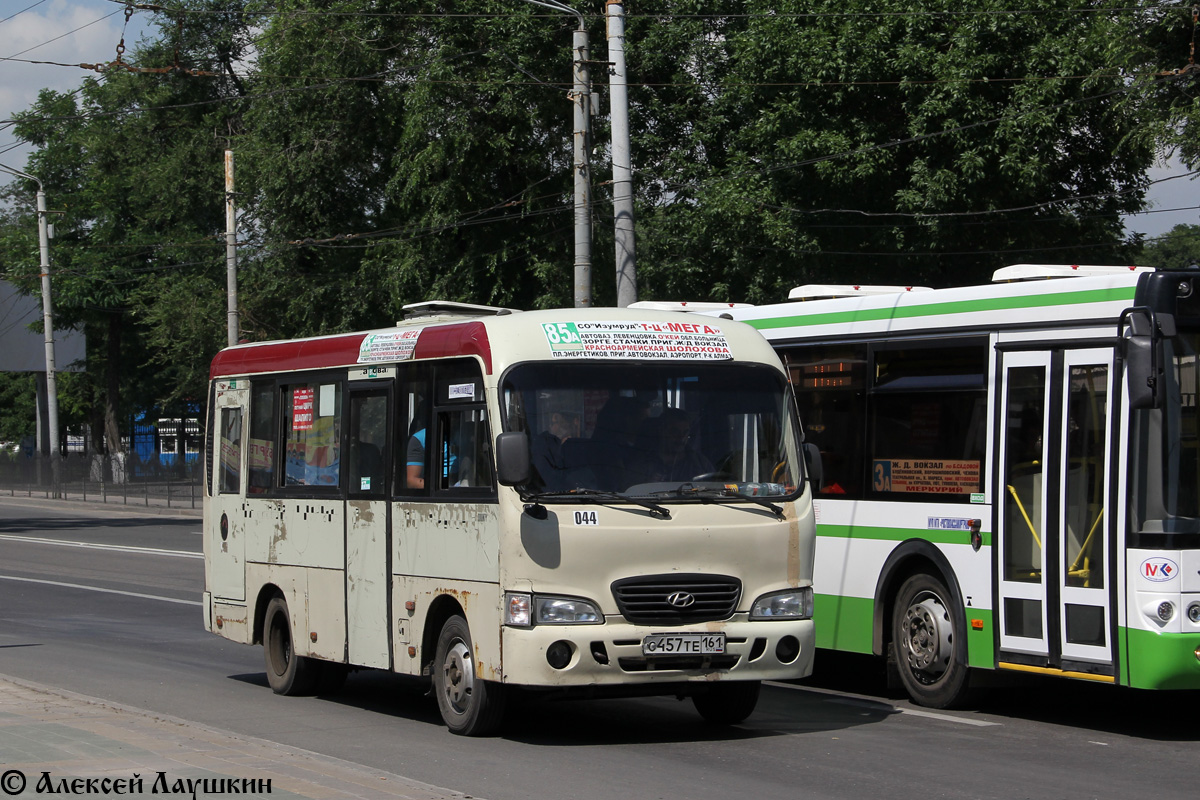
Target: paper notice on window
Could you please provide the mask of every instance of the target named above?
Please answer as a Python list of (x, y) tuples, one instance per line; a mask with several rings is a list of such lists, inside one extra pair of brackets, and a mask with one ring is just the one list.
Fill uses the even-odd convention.
[(547, 323), (542, 326), (553, 358), (679, 360), (729, 360), (733, 357), (726, 338), (720, 329), (706, 324), (685, 322), (653, 323), (630, 321), (602, 321), (598, 322), (579, 322)]
[(311, 430), (313, 426), (313, 414), (314, 390), (310, 387), (299, 387), (293, 389), (293, 404), (292, 431), (298, 431)]
[(399, 361), (412, 359), (417, 341), (421, 332), (420, 328), (409, 330), (372, 334), (367, 335), (362, 341), (358, 358), (358, 363), (367, 363)]
[(979, 490), (981, 473), (979, 460), (936, 460), (900, 459), (880, 460), (873, 461), (873, 490), (879, 492), (949, 494), (972, 494)]

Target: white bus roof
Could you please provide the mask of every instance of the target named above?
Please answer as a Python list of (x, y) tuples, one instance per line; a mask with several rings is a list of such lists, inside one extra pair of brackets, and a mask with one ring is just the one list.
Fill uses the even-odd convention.
[(209, 376), (234, 378), (258, 374), (349, 367), (371, 368), (424, 359), (474, 356), (482, 360), (485, 374), (497, 375), (516, 362), (571, 360), (641, 362), (751, 361), (782, 368), (770, 344), (749, 325), (725, 319), (684, 316), (675, 311), (653, 311), (641, 309), (596, 308), (548, 310), (461, 316), (451, 319), (438, 316), (406, 320), (395, 327), (295, 340), (242, 344), (221, 350), (212, 362)]
[(733, 308), (744, 308), (753, 307), (753, 304), (741, 303), (699, 302), (683, 301), (640, 301), (630, 304), (627, 308), (646, 310), (691, 312), (716, 311)]
[(1049, 279), (1050, 278), (1068, 278), (1092, 276), (1130, 274), (1153, 272), (1154, 268), (1134, 266), (1066, 265), (1016, 264), (999, 269), (994, 272), (992, 280), (996, 282)]
[[(803, 301), (794, 300), (725, 312), (735, 319), (748, 323), (773, 341), (790, 340), (919, 335), (936, 330), (971, 329), (982, 330), (998, 327), (1087, 325), (1115, 323), (1122, 311), (1133, 304), (1139, 281), (1153, 269), (1116, 267), (1103, 270), (1071, 269), (1065, 273), (1074, 277), (1060, 280), (1016, 280), (934, 290), (898, 292)], [(1023, 267), (1012, 274), (1050, 273), (1044, 266), (1017, 265)]]
[(930, 291), (931, 287), (917, 286), (863, 285), (806, 284), (792, 289), (788, 296), (788, 300), (806, 301), (847, 297), (855, 297)]

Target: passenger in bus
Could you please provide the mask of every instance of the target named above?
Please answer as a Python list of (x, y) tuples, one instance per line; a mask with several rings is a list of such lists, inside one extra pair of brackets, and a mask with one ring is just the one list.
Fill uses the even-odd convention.
[[(405, 482), (405, 487), (412, 489), (424, 489), (426, 485), (424, 476), (426, 444), (426, 429), (422, 427), (411, 435), (406, 451)], [(453, 485), (458, 471), (458, 467), (456, 454), (450, 447), (448, 443), (444, 443), (443, 452), (443, 473), (447, 480), (446, 486)]]
[(690, 446), (691, 438), (691, 422), (686, 412), (681, 409), (667, 408), (657, 417), (646, 420), (643, 432), (642, 445), (645, 462), (641, 482), (686, 481), (713, 471), (713, 466), (705, 456)]
[(535, 435), (530, 446), (532, 464), (544, 488), (551, 490), (566, 489), (566, 473), (567, 466), (563, 456), (563, 444), (569, 439), (578, 438), (580, 434), (580, 417), (578, 413), (566, 410), (551, 411), (549, 427)]

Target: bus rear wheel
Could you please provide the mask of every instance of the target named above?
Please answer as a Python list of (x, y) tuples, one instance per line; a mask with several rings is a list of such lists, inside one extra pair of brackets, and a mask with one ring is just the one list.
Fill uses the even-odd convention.
[(449, 618), (443, 626), (437, 642), (432, 678), (434, 691), (442, 718), (452, 733), (467, 736), (487, 736), (497, 731), (502, 721), (504, 709), (503, 687), (497, 683), (482, 680), (477, 675), (475, 658), (468, 626), (464, 617), (456, 615)]
[(957, 641), (961, 633), (958, 622), (962, 617), (962, 612), (943, 583), (933, 576), (923, 573), (912, 576), (903, 583), (897, 595), (893, 613), (893, 638), (898, 669), (902, 683), (912, 700), (920, 705), (937, 708), (950, 708), (962, 705), (968, 699), (969, 683), (969, 668), (958, 656)]
[(693, 703), (703, 719), (710, 723), (720, 725), (733, 725), (742, 722), (752, 714), (757, 704), (761, 688), (761, 681), (738, 681), (736, 682), (716, 683), (707, 691), (693, 696)]
[(289, 696), (300, 696), (312, 694), (316, 688), (321, 665), (311, 658), (300, 656), (295, 653), (290, 616), (284, 597), (276, 596), (269, 603), (266, 611), (263, 640), (267, 679), (274, 693)]

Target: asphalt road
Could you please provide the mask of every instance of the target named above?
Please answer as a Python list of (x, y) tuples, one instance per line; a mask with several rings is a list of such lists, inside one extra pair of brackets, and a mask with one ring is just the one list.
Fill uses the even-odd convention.
[(503, 737), (469, 740), (447, 733), (422, 685), (376, 671), (355, 673), (336, 697), (278, 698), (266, 686), (260, 648), (235, 645), (203, 631), (199, 598), (204, 579), (199, 518), (136, 517), (97, 509), (51, 509), (0, 499), (0, 673), (334, 756), (489, 800), (636, 798), (892, 798), (1193, 798), (1199, 700), (1194, 694), (1150, 694), (1058, 680), (1032, 680), (991, 692), (974, 712), (937, 712), (914, 707), (888, 688), (875, 661), (819, 654), (816, 680), (765, 687), (757, 712), (746, 724), (724, 730), (703, 724), (690, 704), (669, 698), (523, 703), (511, 714)]

